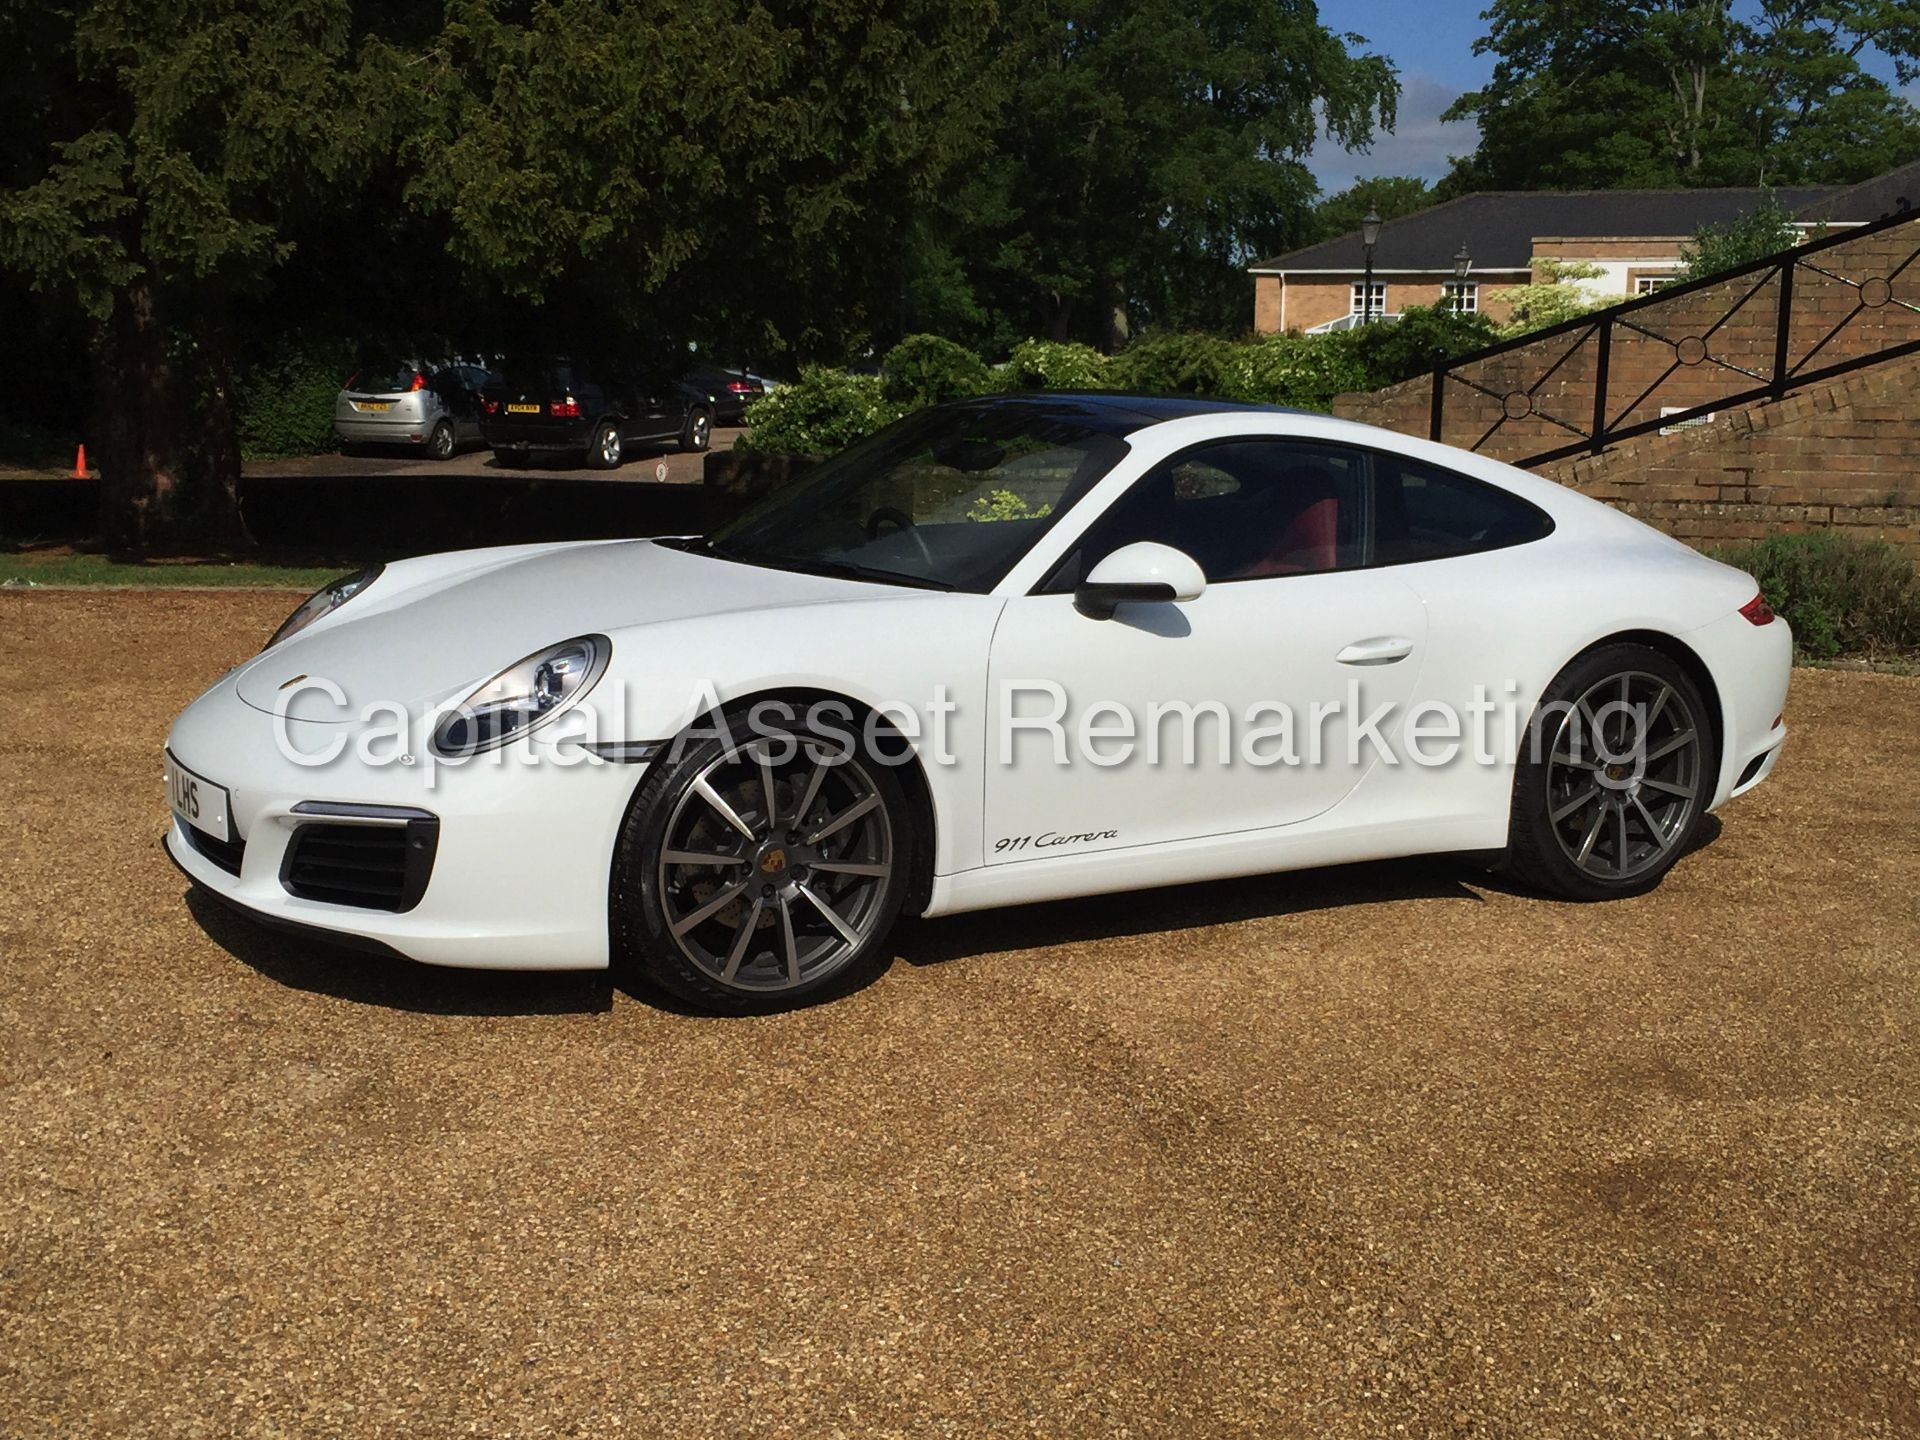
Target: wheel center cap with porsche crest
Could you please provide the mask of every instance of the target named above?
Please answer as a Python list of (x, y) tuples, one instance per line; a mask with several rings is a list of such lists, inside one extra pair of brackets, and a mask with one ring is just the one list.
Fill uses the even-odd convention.
[(784, 848), (772, 847), (762, 852), (758, 862), (760, 870), (766, 875), (778, 875), (788, 868), (788, 855)]

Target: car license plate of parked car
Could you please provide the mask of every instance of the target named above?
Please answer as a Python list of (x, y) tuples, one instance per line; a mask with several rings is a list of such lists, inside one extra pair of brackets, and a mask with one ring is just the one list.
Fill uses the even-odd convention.
[(228, 791), (182, 766), (168, 753), (165, 762), (166, 779), (170, 804), (173, 812), (183, 825), (190, 826), (224, 842), (231, 840), (230, 804)]
[(385, 413), (391, 409), (391, 402), (383, 401), (362, 401), (355, 402), (357, 410), (363, 413)]
[(537, 404), (509, 403), (506, 408), (509, 414), (540, 414), (541, 407)]

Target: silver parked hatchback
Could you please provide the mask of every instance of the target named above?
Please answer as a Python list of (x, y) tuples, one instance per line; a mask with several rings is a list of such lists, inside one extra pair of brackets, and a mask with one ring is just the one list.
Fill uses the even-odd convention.
[(365, 445), (416, 447), (437, 460), (448, 459), (464, 446), (481, 442), (479, 393), (492, 376), (484, 366), (467, 362), (433, 363), (409, 360), (393, 364), (366, 366), (350, 377), (336, 399), (333, 432), (344, 448)]

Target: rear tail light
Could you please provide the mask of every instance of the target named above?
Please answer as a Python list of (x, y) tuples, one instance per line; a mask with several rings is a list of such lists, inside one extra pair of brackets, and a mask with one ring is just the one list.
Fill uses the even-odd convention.
[(727, 388), (732, 392), (736, 394), (748, 393), (752, 388), (750, 382), (738, 381), (728, 382)]
[(1760, 626), (1772, 623), (1776, 617), (1775, 613), (1762, 594), (1757, 594), (1747, 604), (1740, 607), (1739, 613), (1753, 625)]
[(573, 397), (569, 397), (565, 400), (551, 403), (549, 408), (551, 416), (563, 418), (578, 418), (582, 413), (580, 404)]
[(409, 392), (418, 392), (426, 387), (427, 381), (423, 373), (415, 371), (408, 387)]
[(498, 400), (487, 398), (482, 398), (482, 407), (485, 414), (492, 415), (499, 413), (502, 404)]
[(355, 371), (350, 374), (343, 383), (342, 388), (349, 390), (353, 388), (359, 376), (359, 372)]

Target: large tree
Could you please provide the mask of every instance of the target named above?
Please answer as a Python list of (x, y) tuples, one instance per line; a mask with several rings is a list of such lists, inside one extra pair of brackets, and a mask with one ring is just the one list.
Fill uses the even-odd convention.
[(904, 237), (948, 175), (979, 153), (1001, 98), (986, 52), (993, 0), (719, 4), (712, 0), (285, 0), (70, 0), (67, 8), (7, 6), (0, 24), (0, 265), (94, 334), (103, 386), (95, 445), (103, 472), (101, 533), (117, 549), (148, 547), (175, 517), (190, 459), (202, 481), (195, 507), (202, 534), (239, 537), (232, 358), (265, 335), (342, 326), (369, 339), (442, 334), (474, 346), (543, 341), (673, 348), (698, 335), (750, 350), (842, 351), (898, 329), (905, 285)]
[(1244, 312), (1244, 263), (1309, 234), (1315, 185), (1303, 162), (1322, 130), (1355, 147), (1393, 120), (1398, 86), (1388, 61), (1356, 50), (1359, 39), (1327, 30), (1310, 0), (1007, 0), (995, 46), (1013, 66), (1011, 96), (994, 130), (994, 158), (949, 191), (945, 242), (921, 246), (923, 273), (944, 279), (923, 291), (961, 314), (970, 306), (1009, 317), (1005, 329), (1118, 346), (1137, 323), (1229, 326)]
[(1434, 204), (1433, 190), (1425, 180), (1415, 177), (1385, 176), (1359, 179), (1351, 186), (1318, 202), (1313, 209), (1313, 239), (1335, 238), (1358, 230), (1368, 212), (1376, 213), (1383, 221), (1399, 218)]
[[(71, 308), (97, 334), (103, 380), (96, 445), (103, 477), (101, 533), (116, 548), (139, 549), (152, 542), (174, 510), (187, 441), (206, 460), (200, 521), (217, 539), (238, 537), (238, 447), (233, 437), (231, 357), (235, 320), (251, 306), (338, 184), (356, 185), (380, 160), (387, 129), (367, 102), (370, 74), (385, 56), (348, 0), (261, 5), (224, 0), (157, 6), (137, 0), (83, 0), (68, 7), (9, 7), (0, 34), (0, 81), (13, 113), (0, 150), (0, 264)], [(182, 436), (189, 416), (205, 420), (205, 437)]]
[(1920, 114), (1862, 61), (1872, 51), (1886, 58), (1901, 83), (1913, 77), (1920, 46), (1920, 6), (1893, 0), (1770, 0), (1737, 8), (1727, 0), (1498, 0), (1484, 13), (1490, 27), (1474, 48), (1496, 58), (1489, 84), (1457, 101), (1445, 118), (1477, 121), (1481, 142), (1440, 187), (1442, 195), (1473, 189), (1830, 183), (1862, 179), (1920, 155)]

